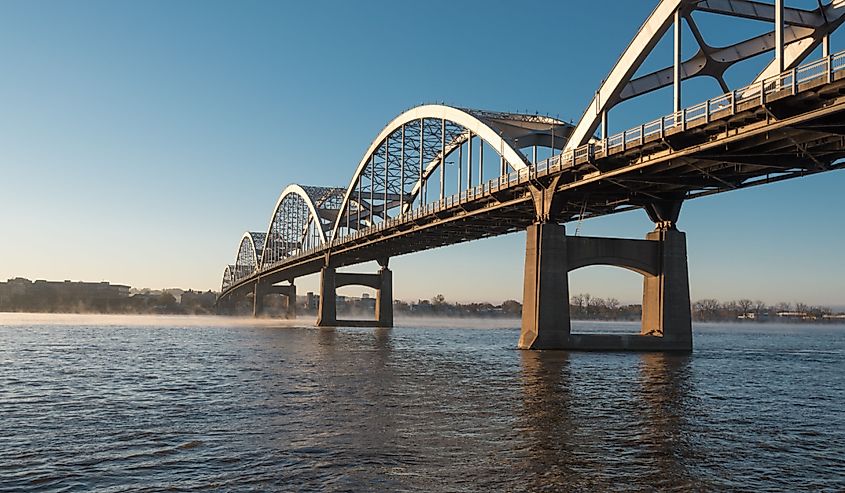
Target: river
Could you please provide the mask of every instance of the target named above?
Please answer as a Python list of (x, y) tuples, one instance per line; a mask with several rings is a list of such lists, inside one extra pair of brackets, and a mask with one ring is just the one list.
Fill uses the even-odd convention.
[[(302, 324), (222, 318), (38, 315), (0, 314), (0, 491), (591, 491), (841, 491), (845, 490), (845, 325), (699, 324), (694, 327), (695, 351), (690, 355), (518, 351), (516, 321), (404, 321), (393, 329), (319, 329)], [(633, 324), (574, 322), (575, 331), (637, 331)]]

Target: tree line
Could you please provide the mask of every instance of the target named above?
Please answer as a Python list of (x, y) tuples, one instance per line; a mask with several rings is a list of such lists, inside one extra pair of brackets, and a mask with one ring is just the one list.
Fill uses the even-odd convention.
[[(845, 320), (845, 316), (836, 317), (832, 309), (828, 307), (811, 305), (801, 302), (781, 302), (771, 305), (758, 300), (742, 299), (723, 302), (715, 299), (702, 299), (692, 303), (691, 307), (693, 320), (706, 322), (748, 320), (764, 321), (769, 320)], [(400, 314), (451, 316), (489, 316), (520, 317), (523, 305), (515, 300), (506, 300), (500, 306), (487, 303), (476, 303), (464, 304), (447, 302), (441, 293), (428, 300), (420, 300), (415, 303), (394, 302), (395, 311)], [(614, 297), (605, 298), (594, 296), (588, 293), (580, 293), (570, 297), (570, 316), (574, 319), (599, 320), (641, 320), (642, 308), (641, 304), (624, 304)]]
[(802, 302), (781, 302), (771, 305), (758, 300), (743, 299), (724, 302), (714, 299), (702, 299), (693, 303), (692, 310), (694, 319), (700, 321), (746, 320), (762, 320), (778, 318), (787, 319), (814, 320), (828, 318), (835, 314), (830, 307), (809, 305)]

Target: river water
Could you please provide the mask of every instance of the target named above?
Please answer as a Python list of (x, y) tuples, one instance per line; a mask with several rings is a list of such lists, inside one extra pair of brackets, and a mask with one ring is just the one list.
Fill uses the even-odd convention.
[[(517, 351), (517, 322), (416, 321), (391, 329), (328, 329), (221, 318), (100, 317), (0, 315), (0, 491), (650, 491), (654, 490), (845, 491), (845, 327), (801, 325), (696, 325), (693, 355)], [(575, 322), (576, 331), (637, 331), (633, 324)]]

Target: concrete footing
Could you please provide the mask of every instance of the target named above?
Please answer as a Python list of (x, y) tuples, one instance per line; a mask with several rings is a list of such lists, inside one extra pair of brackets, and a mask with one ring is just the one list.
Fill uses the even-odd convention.
[[(351, 273), (339, 273), (332, 267), (324, 267), (321, 271), (320, 297), (318, 311), (317, 326), (327, 327), (342, 326), (371, 327), (393, 327), (393, 313), (392, 272), (384, 265), (377, 274)], [(376, 289), (375, 320), (338, 320), (336, 306), (336, 289), (348, 285), (361, 285)]]
[[(564, 349), (610, 351), (692, 351), (691, 320), (685, 234), (664, 223), (642, 240), (582, 237), (566, 237), (564, 226), (553, 223), (537, 223), (527, 229), (522, 326), (519, 343), (520, 349)], [(642, 327), (640, 335), (592, 334), (572, 334), (569, 309), (568, 271), (590, 265), (611, 265), (629, 269), (644, 275)]]

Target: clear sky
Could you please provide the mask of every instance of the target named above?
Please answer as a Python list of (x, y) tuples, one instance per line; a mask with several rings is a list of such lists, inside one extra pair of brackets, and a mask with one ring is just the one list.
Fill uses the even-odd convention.
[[(0, 242), (0, 276), (117, 282), (140, 287), (218, 289), (223, 268), (234, 260), (236, 246), (244, 230), (264, 231), (279, 193), (289, 182), (345, 187), (364, 151), (386, 123), (409, 106), (434, 101), (481, 109), (541, 112), (576, 122), (603, 78), (657, 2), (614, 0), (605, 2), (252, 2), (168, 1), (4, 2), (0, 19)], [(845, 171), (830, 173), (687, 202), (678, 225), (688, 233), (692, 298), (755, 299), (845, 306), (845, 218)], [(521, 299), (524, 233), (393, 258), (395, 293), (399, 299), (429, 298), (438, 292), (455, 301)], [(641, 295), (641, 278), (621, 269), (594, 267), (572, 273), (571, 290), (635, 303)], [(664, 90), (640, 101), (624, 104), (610, 114), (612, 133), (671, 112), (671, 100)], [(584, 221), (579, 234), (642, 237), (653, 227), (643, 211)], [(699, 19), (711, 45), (723, 44), (740, 35), (770, 28), (754, 22), (716, 24), (712, 16)], [(685, 84), (684, 103), (689, 105), (721, 92), (715, 82), (705, 79)], [(770, 55), (729, 71), (729, 83), (735, 87), (749, 82)], [(646, 65), (652, 68), (670, 63), (668, 38)], [(318, 281), (313, 275), (298, 282), (301, 292), (315, 289)], [(833, 50), (845, 49), (840, 35), (833, 36)], [(691, 35), (686, 32), (685, 52), (693, 53)], [(811, 8), (816, 0), (786, 3)]]

